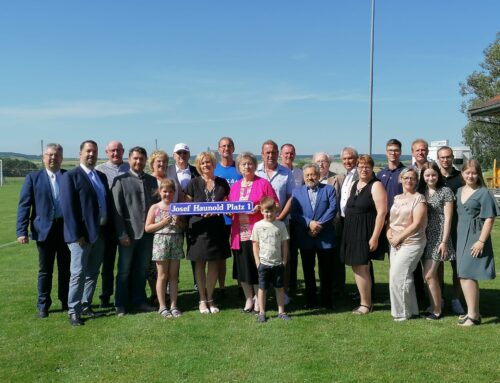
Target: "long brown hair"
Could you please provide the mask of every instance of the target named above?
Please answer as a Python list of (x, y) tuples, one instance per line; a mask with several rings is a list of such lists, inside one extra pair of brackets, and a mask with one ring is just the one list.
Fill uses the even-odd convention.
[(478, 161), (474, 159), (470, 159), (465, 162), (462, 169), (462, 177), (463, 179), (463, 174), (466, 170), (470, 168), (474, 168), (476, 171), (478, 175), (478, 180), (477, 184), (481, 187), (486, 187), (486, 183), (485, 183), (481, 167)]

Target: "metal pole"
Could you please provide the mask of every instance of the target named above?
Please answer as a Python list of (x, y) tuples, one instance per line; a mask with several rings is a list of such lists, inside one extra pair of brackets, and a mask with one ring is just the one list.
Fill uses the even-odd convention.
[(0, 187), (4, 186), (3, 185), (3, 161), (4, 160), (0, 159)]
[(374, 55), (374, 34), (375, 12), (375, 0), (372, 0), (371, 26), (371, 34), (370, 57), (370, 87), (369, 110), (369, 154), (372, 155), (372, 131), (373, 109), (373, 77)]

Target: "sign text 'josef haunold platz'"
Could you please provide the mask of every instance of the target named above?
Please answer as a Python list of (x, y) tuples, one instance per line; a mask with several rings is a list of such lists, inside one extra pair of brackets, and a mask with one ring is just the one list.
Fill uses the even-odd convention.
[(240, 213), (250, 213), (253, 209), (253, 204), (251, 201), (231, 202), (224, 201), (222, 202), (213, 202), (191, 203), (174, 203), (170, 204), (170, 214), (175, 215), (190, 215), (213, 214)]

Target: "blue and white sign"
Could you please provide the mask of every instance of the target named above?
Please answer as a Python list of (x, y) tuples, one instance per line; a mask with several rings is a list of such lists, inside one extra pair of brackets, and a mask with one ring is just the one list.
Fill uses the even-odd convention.
[(215, 214), (238, 213), (249, 213), (253, 211), (253, 202), (249, 201), (242, 201), (232, 202), (223, 201), (219, 202), (212, 202), (190, 203), (170, 203), (170, 214), (175, 215), (192, 215)]

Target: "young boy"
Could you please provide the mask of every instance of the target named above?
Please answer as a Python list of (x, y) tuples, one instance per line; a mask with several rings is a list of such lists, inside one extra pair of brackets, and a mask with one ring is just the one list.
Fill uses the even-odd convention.
[(265, 306), (266, 302), (266, 293), (271, 284), (275, 287), (278, 309), (278, 318), (285, 320), (290, 320), (290, 317), (285, 313), (284, 272), (288, 254), (288, 242), (289, 236), (285, 224), (281, 221), (275, 221), (277, 209), (274, 198), (268, 197), (264, 197), (260, 202), (260, 209), (264, 218), (255, 224), (252, 233), (251, 238), (253, 245), (253, 252), (258, 270), (259, 280), (258, 300), (260, 311), (257, 316), (257, 320), (260, 324), (266, 322)]

